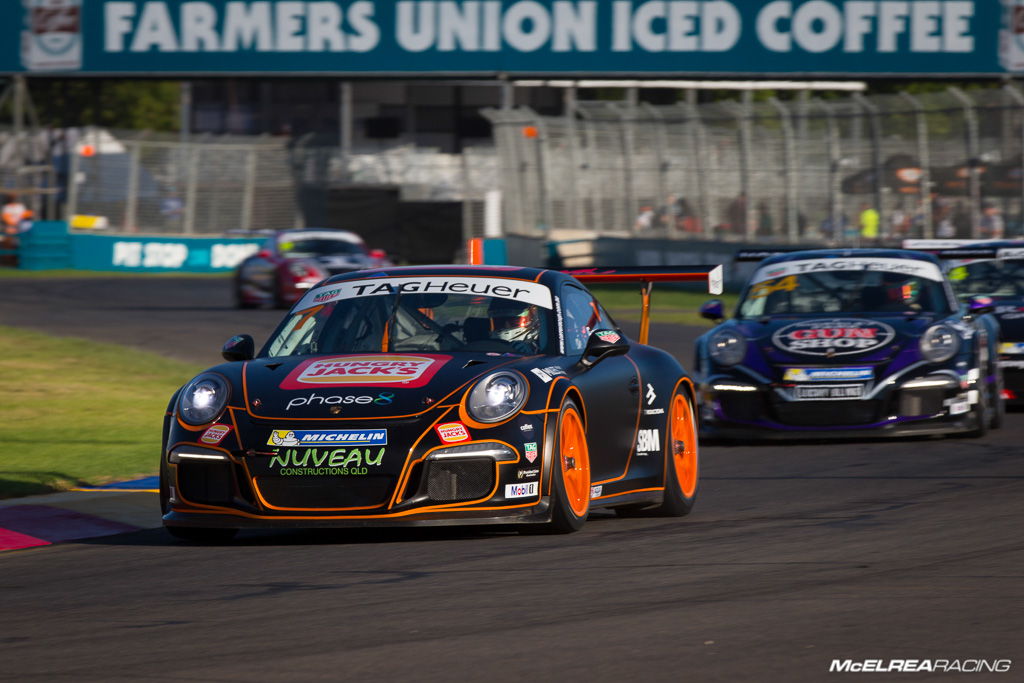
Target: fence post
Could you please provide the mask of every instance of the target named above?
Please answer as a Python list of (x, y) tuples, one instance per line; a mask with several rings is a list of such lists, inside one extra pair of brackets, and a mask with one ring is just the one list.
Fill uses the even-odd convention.
[(919, 162), (921, 169), (919, 188), (923, 226), (923, 237), (930, 239), (934, 237), (934, 225), (932, 212), (930, 166), (931, 166), (929, 133), (926, 114), (919, 100), (907, 92), (901, 90), (899, 94), (909, 103), (914, 110), (915, 114)]
[(751, 215), (752, 207), (751, 184), (750, 180), (752, 147), (752, 91), (744, 90), (741, 95), (741, 103), (737, 113), (739, 128), (740, 150), (740, 178), (741, 194), (745, 198), (744, 207), (744, 224), (741, 234), (747, 240), (753, 240)]
[(138, 232), (138, 203), (141, 142), (136, 140), (126, 144), (130, 145), (126, 206), (122, 229), (126, 232)]
[(1018, 106), (1018, 114), (1021, 125), (1021, 129), (1018, 142), (1020, 146), (1021, 166), (1021, 202), (1018, 215), (1018, 232), (1024, 229), (1024, 94), (1012, 85), (1008, 84), (1004, 86), (1004, 90)]
[(708, 195), (705, 166), (706, 134), (696, 101), (696, 91), (691, 89), (687, 93), (687, 100), (684, 106), (690, 136), (697, 189), (696, 209), (698, 218), (701, 222), (702, 232), (705, 238), (711, 238), (713, 219), (711, 204)]
[(979, 238), (980, 217), (981, 213), (980, 200), (980, 179), (979, 170), (981, 162), (979, 155), (978, 122), (974, 104), (968, 95), (956, 87), (950, 87), (947, 91), (963, 104), (966, 128), (967, 162), (969, 186), (969, 207), (972, 224), (971, 229), (972, 238)]
[(634, 123), (637, 109), (636, 88), (628, 88), (627, 93), (628, 97), (626, 107), (616, 110), (618, 116), (622, 134), (622, 168), (624, 179), (624, 199), (625, 209), (617, 222), (620, 231), (624, 225), (628, 225), (629, 233), (635, 233), (636, 224), (633, 219), (637, 214), (637, 208), (636, 193), (634, 185), (635, 141)]
[(185, 234), (193, 234), (195, 230), (195, 222), (197, 199), (199, 148), (196, 143), (188, 143), (185, 152), (187, 161), (186, 172), (186, 189), (183, 230)]
[(67, 143), (67, 154), (70, 160), (67, 181), (68, 185), (67, 190), (67, 199), (64, 219), (70, 223), (73, 217), (77, 212), (79, 189), (78, 177), (81, 171), (81, 156), (79, 152), (77, 143), (72, 144), (69, 140)]
[(579, 155), (576, 119), (577, 92), (575, 82), (564, 88), (563, 95), (564, 114), (568, 141), (569, 158), (568, 165), (568, 187), (569, 195), (566, 199), (568, 203), (567, 214), (571, 229), (579, 229), (582, 224), (578, 191), (578, 183)]
[(776, 97), (771, 97), (769, 101), (779, 114), (783, 133), (784, 155), (784, 176), (783, 180), (786, 205), (787, 236), (790, 243), (795, 243), (799, 240), (797, 214), (797, 197), (793, 175), (795, 168), (794, 139), (794, 131), (788, 110)]
[(246, 157), (246, 166), (245, 183), (243, 189), (241, 212), (241, 229), (247, 232), (252, 230), (253, 215), (254, 209), (255, 189), (257, 174), (257, 153), (254, 148), (250, 148), (247, 152)]

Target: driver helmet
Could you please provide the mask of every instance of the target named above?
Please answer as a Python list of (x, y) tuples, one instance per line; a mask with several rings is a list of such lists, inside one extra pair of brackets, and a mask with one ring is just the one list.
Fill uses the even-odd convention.
[(510, 342), (521, 341), (535, 341), (538, 335), (539, 321), (536, 306), (508, 299), (502, 299), (494, 298), (488, 306), (488, 313), (492, 326), (491, 338)]

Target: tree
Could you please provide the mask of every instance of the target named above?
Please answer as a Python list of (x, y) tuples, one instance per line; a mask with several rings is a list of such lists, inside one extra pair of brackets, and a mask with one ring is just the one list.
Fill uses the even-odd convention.
[(28, 82), (30, 94), (42, 126), (65, 127), (92, 125), (113, 128), (172, 132), (178, 130), (180, 125), (179, 83), (175, 81), (149, 80), (30, 78)]

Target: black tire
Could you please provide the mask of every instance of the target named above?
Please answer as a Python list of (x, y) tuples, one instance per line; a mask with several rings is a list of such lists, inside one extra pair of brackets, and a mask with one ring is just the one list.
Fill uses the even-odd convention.
[(282, 286), (279, 281), (275, 280), (274, 289), (272, 297), (272, 306), (276, 309), (287, 309), (291, 306), (283, 299), (282, 292)]
[[(589, 454), (584, 431), (574, 447), (569, 446), (578, 453), (573, 457), (563, 452), (563, 434), (574, 429), (569, 423), (576, 422), (582, 430), (582, 417), (573, 399), (567, 399), (562, 405), (556, 427), (553, 456), (551, 460), (552, 476), (552, 519), (545, 527), (547, 533), (572, 533), (582, 528), (589, 513), (590, 471)], [(586, 501), (582, 510), (578, 497), (574, 511), (566, 485), (565, 472), (572, 468), (585, 482)], [(581, 463), (580, 456), (586, 461)], [(579, 483), (575, 488), (579, 492)], [(571, 457), (572, 461), (566, 461)]]
[(240, 285), (236, 282), (233, 289), (235, 306), (239, 309), (251, 309), (258, 308), (260, 304), (247, 301), (242, 297)]
[[(665, 441), (663, 448), (665, 463), (665, 491), (662, 504), (650, 511), (654, 515), (670, 517), (678, 517), (687, 515), (692, 511), (699, 492), (699, 445), (696, 406), (688, 391), (680, 386), (670, 399), (666, 426)], [(681, 484), (676, 464), (677, 457), (688, 462), (687, 466), (681, 465), (685, 471), (692, 470), (687, 476), (692, 478), (685, 487)], [(677, 408), (686, 412), (678, 417), (682, 422), (678, 425), (678, 429), (674, 431)], [(677, 436), (683, 437), (677, 440)]]
[(187, 541), (192, 543), (211, 544), (224, 543), (232, 540), (238, 531), (237, 529), (217, 528), (187, 527), (169, 526), (165, 527), (169, 534), (177, 539)]
[(971, 419), (975, 426), (966, 432), (965, 436), (969, 438), (978, 438), (982, 437), (987, 433), (990, 419), (989, 410), (989, 390), (985, 388), (978, 391), (978, 401), (974, 406), (970, 412)]
[(1006, 403), (1003, 396), (1004, 384), (1004, 379), (1002, 371), (997, 359), (993, 370), (996, 380), (992, 386), (991, 417), (989, 424), (989, 428), (993, 430), (999, 429), (1003, 427), (1005, 421), (1006, 409)]

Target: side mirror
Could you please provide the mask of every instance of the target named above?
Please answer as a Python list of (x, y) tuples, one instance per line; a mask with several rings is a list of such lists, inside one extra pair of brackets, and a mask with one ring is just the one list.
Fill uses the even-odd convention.
[(253, 338), (247, 334), (235, 335), (227, 341), (222, 348), (222, 357), (228, 361), (242, 361), (251, 360), (255, 354), (255, 344)]
[(630, 345), (616, 330), (600, 329), (592, 332), (589, 338), (580, 362), (583, 366), (588, 367), (592, 366), (604, 359), (611, 356), (624, 354), (629, 351)]
[(719, 299), (713, 299), (706, 302), (700, 307), (699, 312), (702, 317), (717, 322), (724, 320), (724, 311), (723, 302)]
[(991, 313), (995, 310), (995, 302), (990, 296), (974, 295), (968, 298), (967, 303), (968, 312), (974, 316), (978, 316)]

